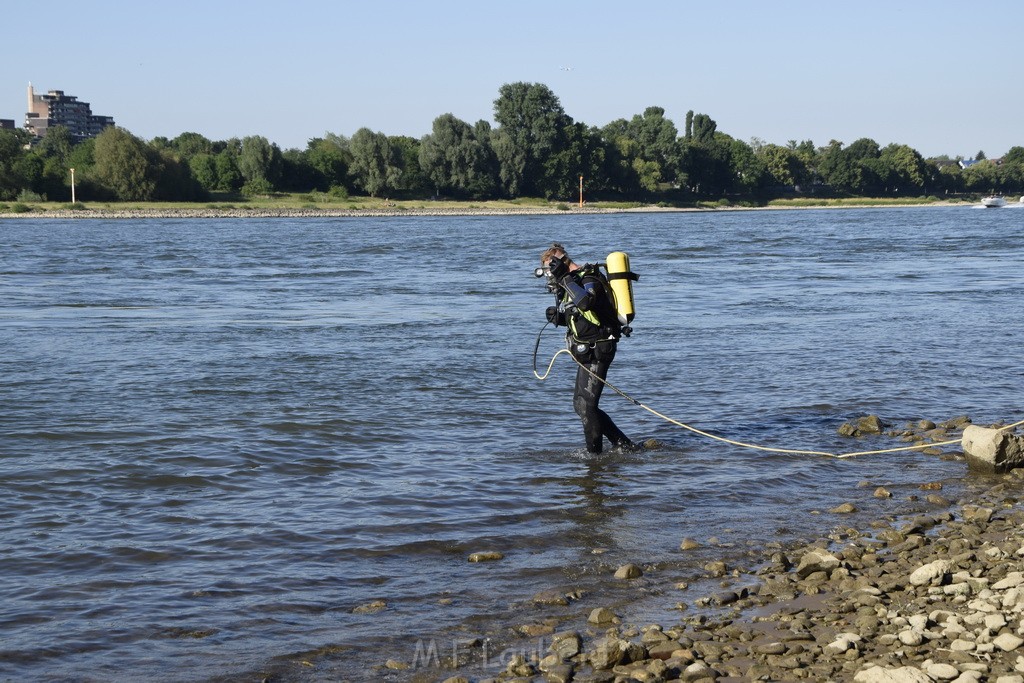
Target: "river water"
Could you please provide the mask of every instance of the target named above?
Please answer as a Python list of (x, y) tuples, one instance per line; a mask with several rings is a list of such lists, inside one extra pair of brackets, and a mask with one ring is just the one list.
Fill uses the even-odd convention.
[[(1024, 419), (1019, 351), (1024, 330), (1024, 211), (920, 208), (538, 216), (216, 220), (3, 220), (0, 229), (0, 672), (2, 680), (255, 680), (268, 671), (283, 680), (373, 680), (409, 676), (371, 669), (390, 658), (408, 662), (423, 643), (508, 635), (509, 627), (551, 614), (584, 614), (593, 607), (616, 603), (626, 619), (657, 618), (678, 596), (655, 594), (645, 601), (609, 578), (617, 565), (635, 561), (667, 577), (689, 578), (708, 558), (826, 532), (840, 522), (822, 511), (849, 500), (867, 517), (913, 510), (920, 483), (940, 481), (953, 501), (973, 481), (963, 461), (911, 452), (846, 459), (752, 451), (694, 436), (607, 391), (602, 405), (634, 440), (656, 438), (662, 445), (639, 453), (586, 454), (570, 400), (574, 366), (562, 355), (545, 383), (532, 375), (532, 351), (550, 298), (532, 274), (538, 252), (557, 239), (581, 262), (624, 249), (637, 272), (635, 333), (621, 344), (609, 380), (667, 416), (728, 437), (776, 447), (838, 452), (903, 445), (889, 438), (844, 439), (835, 430), (848, 419), (873, 412), (894, 424), (968, 414), (977, 422)], [(587, 591), (577, 604), (544, 612), (529, 606), (531, 595), (551, 588)], [(562, 345), (550, 327), (540, 339), (540, 369)], [(469, 564), (470, 552), (502, 551), (499, 562)], [(696, 552), (679, 552), (684, 536), (702, 541)], [(889, 501), (871, 497), (876, 484), (894, 491)], [(356, 610), (381, 599), (384, 611)]]

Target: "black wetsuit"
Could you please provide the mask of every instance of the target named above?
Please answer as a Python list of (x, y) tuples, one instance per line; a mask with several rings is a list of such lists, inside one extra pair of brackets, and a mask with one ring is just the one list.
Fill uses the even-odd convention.
[(587, 450), (592, 453), (600, 453), (603, 449), (603, 437), (607, 437), (614, 446), (629, 447), (634, 445), (598, 405), (604, 386), (603, 381), (616, 354), (617, 342), (621, 335), (621, 326), (610, 297), (606, 280), (596, 267), (589, 264), (564, 277), (556, 296), (558, 303), (557, 323), (568, 326), (567, 339), (570, 351), (583, 367), (578, 367), (574, 392), (573, 405), (583, 424)]

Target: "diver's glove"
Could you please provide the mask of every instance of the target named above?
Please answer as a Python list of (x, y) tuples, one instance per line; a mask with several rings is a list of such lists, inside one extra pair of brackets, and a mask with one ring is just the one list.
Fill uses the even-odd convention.
[(569, 268), (562, 260), (553, 258), (549, 261), (548, 265), (551, 276), (556, 282), (561, 282), (563, 278), (569, 274)]
[(556, 326), (565, 325), (564, 313), (554, 306), (551, 306), (546, 309), (546, 317), (548, 322)]

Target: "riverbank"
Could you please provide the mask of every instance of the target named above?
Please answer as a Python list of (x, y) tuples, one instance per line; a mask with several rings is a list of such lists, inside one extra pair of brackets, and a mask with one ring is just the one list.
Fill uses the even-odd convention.
[(254, 204), (250, 206), (155, 206), (117, 208), (110, 205), (98, 208), (84, 206), (73, 208), (58, 208), (42, 205), (19, 211), (0, 211), (0, 218), (99, 219), (219, 219), (370, 217), (431, 216), (574, 215), (584, 214), (702, 212), (801, 209), (821, 209), (961, 206), (969, 202), (927, 201), (839, 200), (805, 201), (794, 200), (790, 202), (775, 202), (766, 206), (753, 206), (706, 203), (688, 207), (671, 207), (655, 205), (613, 204), (606, 206), (544, 203), (516, 205), (512, 203), (458, 204), (450, 201), (436, 207), (417, 202), (378, 202), (369, 206), (354, 208), (329, 207), (319, 208)]
[[(1024, 509), (1020, 492), (1024, 482), (1024, 468), (1002, 475), (980, 476), (971, 491), (956, 502), (944, 498), (940, 482), (920, 482), (920, 492), (909, 497), (919, 502), (923, 511), (906, 516), (885, 516), (849, 527), (843, 522), (857, 511), (854, 504), (837, 500), (834, 508), (820, 513), (834, 516), (836, 525), (826, 537), (788, 547), (770, 543), (741, 561), (734, 555), (704, 563), (700, 577), (680, 583), (662, 566), (631, 564), (618, 567), (609, 582), (632, 587), (637, 601), (649, 600), (652, 594), (673, 600), (681, 618), (672, 623), (635, 624), (619, 616), (633, 610), (628, 602), (599, 607), (577, 591), (554, 589), (535, 595), (501, 642), (478, 638), (462, 641), (453, 648), (421, 647), (388, 660), (367, 673), (368, 679), (456, 683), (512, 681), (558, 683), (787, 680), (839, 681), (976, 682), (1022, 683), (1024, 677)], [(691, 552), (718, 539), (682, 539), (680, 552)], [(876, 499), (894, 499), (883, 486), (863, 482)], [(961, 460), (964, 454), (952, 450), (941, 457)]]

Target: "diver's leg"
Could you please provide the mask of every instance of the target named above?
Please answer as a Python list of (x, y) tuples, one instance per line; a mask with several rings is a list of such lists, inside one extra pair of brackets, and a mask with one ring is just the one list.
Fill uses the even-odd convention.
[[(582, 421), (587, 450), (592, 453), (601, 453), (603, 449), (601, 411), (596, 407), (604, 384), (582, 367), (578, 367), (573, 402), (575, 411)], [(601, 363), (591, 362), (583, 364), (588, 368), (596, 373)]]

